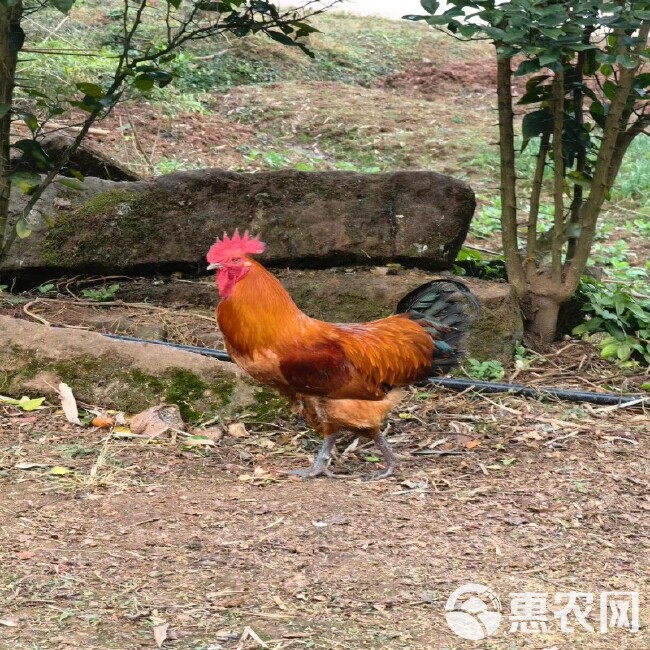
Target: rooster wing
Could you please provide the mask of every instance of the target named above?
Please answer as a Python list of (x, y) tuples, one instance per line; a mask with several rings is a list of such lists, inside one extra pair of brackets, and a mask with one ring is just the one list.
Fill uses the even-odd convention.
[(280, 355), (280, 370), (286, 382), (294, 392), (328, 397), (332, 399), (359, 399), (380, 400), (395, 386), (405, 385), (426, 377), (429, 373), (435, 348), (432, 336), (419, 324), (406, 315), (399, 315), (368, 323), (351, 325), (330, 325), (322, 330), (317, 341), (303, 346), (299, 349), (287, 350)]

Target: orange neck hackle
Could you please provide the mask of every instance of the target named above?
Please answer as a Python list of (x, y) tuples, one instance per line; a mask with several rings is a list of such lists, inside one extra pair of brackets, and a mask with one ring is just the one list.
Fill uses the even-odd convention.
[(250, 355), (257, 349), (272, 347), (280, 342), (300, 333), (311, 319), (304, 315), (295, 304), (280, 282), (260, 264), (253, 259), (247, 258), (251, 265), (245, 276), (235, 283), (230, 294), (220, 301), (217, 311), (217, 319), (221, 330), (230, 347), (245, 355)]

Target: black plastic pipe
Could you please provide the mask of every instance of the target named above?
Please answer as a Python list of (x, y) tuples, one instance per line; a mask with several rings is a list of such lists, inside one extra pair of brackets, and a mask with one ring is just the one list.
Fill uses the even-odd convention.
[[(506, 393), (538, 399), (548, 397), (574, 402), (586, 402), (601, 405), (619, 405), (631, 402), (637, 402), (639, 406), (650, 403), (650, 397), (639, 394), (627, 395), (612, 393), (598, 393), (549, 387), (529, 387), (524, 385), (453, 378), (430, 377), (415, 385), (422, 386), (433, 385), (460, 391), (470, 389), (490, 393)], [(119, 340), (165, 346), (218, 359), (222, 361), (233, 362), (226, 350), (220, 350), (172, 343), (164, 341), (142, 339), (128, 336), (113, 334), (103, 334), (109, 338)]]

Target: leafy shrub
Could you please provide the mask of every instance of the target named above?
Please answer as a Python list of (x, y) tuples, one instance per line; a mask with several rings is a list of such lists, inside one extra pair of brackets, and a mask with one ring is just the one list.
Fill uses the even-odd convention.
[(588, 320), (572, 330), (577, 335), (604, 333), (609, 334), (598, 342), (602, 358), (611, 359), (626, 364), (636, 359), (650, 363), (650, 299), (642, 298), (633, 295), (623, 287), (604, 283), (584, 277), (579, 287), (577, 296), (583, 301), (582, 310), (591, 316)]
[(505, 264), (501, 256), (492, 259), (486, 260), (482, 254), (478, 251), (463, 247), (457, 256), (454, 265), (454, 273), (457, 275), (485, 279), (497, 280), (506, 279), (506, 275)]
[(472, 378), (483, 381), (498, 381), (504, 378), (505, 371), (501, 362), (494, 360), (480, 362), (480, 361), (474, 358), (469, 358), (464, 365), (465, 372)]

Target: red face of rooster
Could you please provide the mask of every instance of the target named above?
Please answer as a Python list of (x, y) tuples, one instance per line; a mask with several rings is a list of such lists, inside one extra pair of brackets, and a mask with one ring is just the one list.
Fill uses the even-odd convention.
[(248, 255), (264, 252), (265, 245), (256, 237), (250, 237), (249, 232), (245, 231), (244, 235), (240, 236), (236, 230), (231, 239), (225, 232), (222, 240), (217, 240), (207, 253), (208, 270), (217, 270), (216, 281), (220, 296), (224, 298), (231, 294), (236, 283), (242, 279), (249, 271), (252, 265)]

